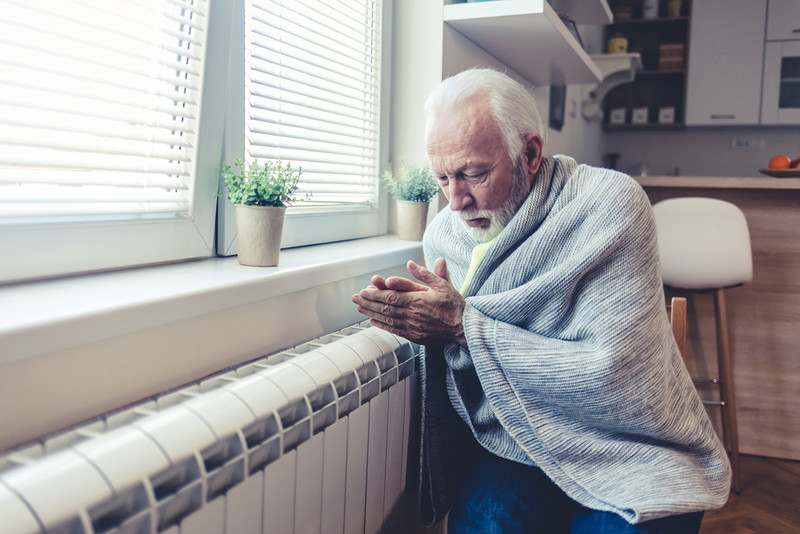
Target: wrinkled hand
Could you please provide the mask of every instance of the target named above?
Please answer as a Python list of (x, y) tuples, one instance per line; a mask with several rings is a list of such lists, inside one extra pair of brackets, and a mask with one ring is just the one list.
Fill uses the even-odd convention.
[(440, 257), (434, 264), (433, 272), (411, 261), (407, 265), (409, 273), (421, 283), (400, 277), (392, 277), (385, 279), (380, 276), (374, 276), (371, 281), (372, 285), (354, 295), (352, 300), (358, 307), (359, 312), (369, 317), (372, 325), (420, 344), (428, 345), (455, 342), (464, 347), (467, 346), (462, 323), (462, 317), (466, 301), (450, 282), (445, 259)]

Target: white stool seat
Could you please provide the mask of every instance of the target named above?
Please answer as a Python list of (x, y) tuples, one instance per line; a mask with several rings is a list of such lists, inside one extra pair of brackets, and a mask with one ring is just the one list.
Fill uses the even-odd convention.
[(751, 281), (753, 276), (751, 248), (747, 222), (741, 210), (732, 203), (712, 198), (687, 197), (664, 200), (653, 206), (655, 217), (663, 280), (665, 285), (677, 288), (698, 289), (730, 287)]
[(714, 298), (717, 356), (719, 378), (694, 378), (697, 383), (716, 384), (720, 389), (720, 401), (704, 400), (704, 404), (722, 407), (722, 438), (730, 454), (733, 473), (732, 487), (735, 492), (739, 492), (740, 482), (738, 432), (735, 398), (733, 363), (729, 338), (724, 289), (751, 281), (753, 277), (752, 255), (748, 227), (743, 212), (734, 204), (717, 199), (693, 197), (680, 197), (660, 201), (653, 206), (662, 272), (663, 285), (691, 292), (713, 292)]

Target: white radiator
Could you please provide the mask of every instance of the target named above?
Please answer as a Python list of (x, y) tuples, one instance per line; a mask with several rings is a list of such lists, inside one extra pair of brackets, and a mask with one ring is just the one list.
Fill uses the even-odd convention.
[(397, 514), (405, 488), (410, 424), (414, 394), (415, 346), (386, 332), (361, 324), (258, 361), (89, 424), (0, 458), (0, 531), (4, 534), (30, 533), (67, 534), (117, 533), (138, 534), (165, 532), (172, 534), (328, 533), (378, 533), (386, 530), (386, 519)]

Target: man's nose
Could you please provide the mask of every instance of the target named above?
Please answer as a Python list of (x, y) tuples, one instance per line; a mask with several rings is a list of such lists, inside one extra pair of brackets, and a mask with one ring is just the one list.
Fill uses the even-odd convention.
[(448, 185), (448, 196), (450, 210), (459, 211), (467, 207), (474, 202), (469, 186), (462, 180), (456, 179), (450, 179)]

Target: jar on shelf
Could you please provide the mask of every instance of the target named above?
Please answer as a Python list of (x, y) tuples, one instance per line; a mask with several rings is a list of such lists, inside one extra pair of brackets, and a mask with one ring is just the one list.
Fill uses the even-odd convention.
[(642, 15), (643, 19), (654, 19), (658, 17), (659, 7), (659, 0), (643, 0), (642, 9)]
[(677, 17), (681, 16), (683, 4), (683, 0), (668, 0), (667, 9), (668, 7), (668, 17)]
[(611, 35), (608, 42), (608, 54), (623, 54), (628, 52), (628, 38), (623, 34), (618, 32)]

